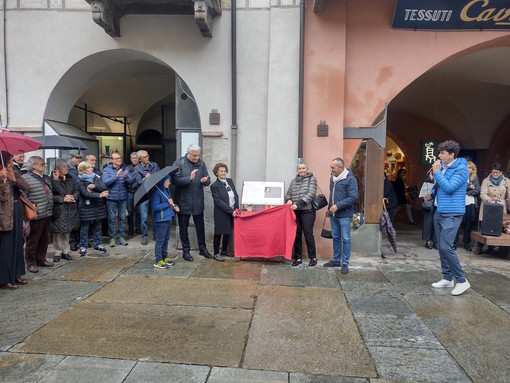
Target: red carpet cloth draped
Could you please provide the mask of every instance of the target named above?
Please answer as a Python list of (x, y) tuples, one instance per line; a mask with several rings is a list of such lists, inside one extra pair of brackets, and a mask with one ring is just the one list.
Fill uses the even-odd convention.
[(287, 259), (292, 259), (292, 251), (296, 233), (296, 219), (295, 214), (287, 203), (281, 206), (254, 212), (246, 212), (234, 219), (235, 257), (250, 257), (269, 258), (279, 256), (283, 256)]

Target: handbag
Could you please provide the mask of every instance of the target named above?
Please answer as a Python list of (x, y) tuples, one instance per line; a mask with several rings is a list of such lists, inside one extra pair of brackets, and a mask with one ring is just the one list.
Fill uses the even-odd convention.
[(317, 211), (327, 206), (328, 204), (328, 202), (325, 196), (321, 191), (319, 187), (318, 186), (319, 194), (314, 197), (311, 203), (312, 205), (313, 210)]
[(19, 198), (22, 202), (24, 206), (24, 219), (25, 221), (29, 221), (34, 219), (37, 217), (36, 206), (36, 205), (31, 202), (22, 194), (21, 193)]
[(325, 217), (323, 223), (321, 233), (321, 237), (329, 239), (332, 239), (332, 231), (330, 230), (325, 229), (325, 224), (327, 217)]

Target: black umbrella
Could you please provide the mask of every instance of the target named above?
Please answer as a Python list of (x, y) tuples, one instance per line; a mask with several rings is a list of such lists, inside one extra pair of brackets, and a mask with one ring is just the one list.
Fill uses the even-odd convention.
[[(397, 251), (396, 236), (396, 232), (391, 222), (390, 216), (386, 209), (386, 205), (385, 204), (388, 199), (383, 197), (383, 211), (381, 215), (380, 224), (380, 229), (387, 237), (396, 255)], [(382, 254), (380, 255), (385, 258)]]
[(33, 137), (42, 144), (41, 148), (46, 149), (68, 149), (87, 150), (88, 148), (86, 144), (82, 141), (76, 138), (64, 136), (56, 135), (51, 135), (47, 136), (39, 136)]
[(171, 175), (177, 172), (179, 168), (175, 166), (166, 166), (166, 167), (150, 175), (139, 187), (135, 194), (134, 199), (134, 203), (136, 207), (149, 199), (150, 195), (155, 188), (158, 183), (167, 176)]

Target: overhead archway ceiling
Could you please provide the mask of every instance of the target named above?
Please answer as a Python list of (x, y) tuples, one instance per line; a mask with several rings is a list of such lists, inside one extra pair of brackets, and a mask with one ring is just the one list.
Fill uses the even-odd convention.
[(487, 149), (504, 120), (510, 115), (510, 48), (491, 48), (464, 56), (447, 62), (427, 72), (417, 79), (396, 96), (389, 106), (392, 111), (397, 111), (415, 115), (442, 127), (454, 137), (462, 136), (466, 146), (473, 149)]

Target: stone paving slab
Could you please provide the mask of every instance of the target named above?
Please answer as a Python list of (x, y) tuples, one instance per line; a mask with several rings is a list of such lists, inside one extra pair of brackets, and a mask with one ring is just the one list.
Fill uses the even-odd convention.
[(354, 266), (350, 266), (351, 273), (345, 274), (341, 274), (340, 269), (334, 269), (335, 275), (339, 281), (361, 282), (378, 283), (388, 283), (388, 281), (382, 272), (376, 268), (372, 266), (362, 265), (358, 265), (354, 261)]
[(279, 265), (269, 266), (265, 265), (262, 270), (260, 280), (260, 284), (265, 285), (280, 285), (300, 287), (309, 286), (328, 288), (339, 288), (339, 283), (334, 273), (329, 272), (324, 268), (316, 266), (317, 267), (300, 266), (296, 267), (292, 267), (288, 265)]
[(257, 281), (260, 277), (261, 271), (263, 264), (261, 263), (246, 261), (240, 261), (236, 258), (225, 257), (225, 262), (219, 262), (209, 259), (204, 259), (200, 256), (198, 257), (203, 259), (200, 263), (199, 267), (194, 270), (191, 275), (192, 278), (221, 278), (225, 279), (248, 280)]
[(245, 353), (243, 368), (296, 372), (311, 374), (362, 377), (376, 377), (376, 371), (344, 297), (340, 290), (311, 287), (294, 287), (268, 285), (260, 286), (255, 312)]
[(191, 307), (159, 305), (82, 302), (77, 304), (12, 348), (13, 352), (46, 353), (128, 359), (139, 359), (151, 361), (198, 364), (234, 367), (240, 364), (251, 317), (251, 310), (204, 307)]
[(510, 382), (510, 315), (473, 291), (469, 291), (458, 297), (446, 296), (429, 296), (411, 295), (407, 297), (415, 312), (432, 331), (442, 344), (475, 382)]
[(160, 383), (205, 383), (211, 367), (201, 366), (164, 363), (144, 362), (138, 362), (123, 383), (137, 383), (141, 382)]
[(104, 285), (100, 283), (94, 283), (59, 281), (43, 279), (36, 279), (13, 291), (0, 290), (0, 349), (5, 351), (57, 316), (69, 307), (83, 299)]
[(200, 264), (200, 262), (188, 262), (179, 257), (174, 259), (175, 265), (166, 269), (158, 269), (154, 268), (154, 255), (150, 253), (141, 260), (124, 272), (123, 275), (158, 276), (168, 278), (188, 278), (191, 274)]
[(379, 374), (381, 378), (407, 382), (462, 383), (472, 382), (446, 350), (385, 347), (371, 347), (370, 351), (376, 365)]
[(221, 279), (175, 279), (161, 278), (157, 276), (146, 277), (134, 276), (121, 276), (89, 298), (89, 301), (98, 302), (113, 302), (135, 304), (139, 303), (193, 306), (228, 307), (252, 309), (257, 291), (257, 283), (252, 281)]
[(213, 367), (207, 383), (288, 383), (288, 374), (284, 372), (279, 372), (255, 370)]
[(125, 270), (131, 267), (142, 258), (133, 256), (129, 257), (118, 257), (109, 256), (100, 258), (84, 257), (68, 262), (47, 275), (48, 278), (60, 280), (77, 281), (98, 282), (102, 281), (109, 282), (114, 279)]
[(477, 272), (472, 272), (467, 275), (469, 282), (477, 292), (496, 304), (499, 305), (510, 305), (510, 278), (498, 273), (491, 271), (485, 271), (477, 270)]
[(123, 360), (100, 358), (91, 358), (67, 356), (37, 383), (67, 382), (78, 383), (88, 383), (92, 382), (111, 383), (122, 383), (136, 362), (128, 360)]
[(412, 314), (412, 310), (403, 297), (390, 283), (378, 283), (341, 281), (341, 285), (353, 312), (358, 313), (363, 313), (404, 315), (408, 315)]
[(20, 354), (14, 353), (0, 352), (0, 382), (12, 383), (39, 382), (42, 378), (53, 370), (64, 357), (57, 355)]
[(369, 346), (401, 347), (444, 349), (434, 335), (415, 314), (407, 315), (373, 314), (361, 313), (354, 313), (357, 322), (364, 339)]
[(370, 381), (364, 378), (344, 377), (333, 376), (317, 375), (308, 375), (296, 373), (291, 373), (289, 382), (292, 383), (367, 383)]

